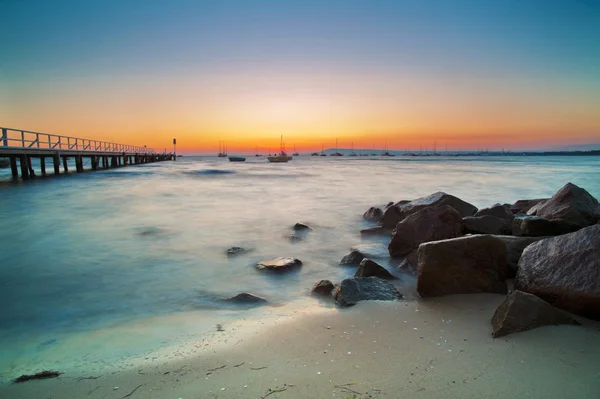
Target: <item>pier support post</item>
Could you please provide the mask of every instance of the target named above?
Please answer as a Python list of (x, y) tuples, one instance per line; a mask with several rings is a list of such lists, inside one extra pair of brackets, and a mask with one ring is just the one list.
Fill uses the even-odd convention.
[(63, 159), (63, 167), (65, 175), (67, 172), (68, 174), (68, 158), (66, 157), (62, 157)]
[(23, 155), (21, 155), (19, 160), (21, 172), (21, 178), (24, 180), (29, 180), (29, 171), (27, 159), (27, 156)]
[(17, 179), (18, 177), (18, 172), (16, 156), (10, 156), (10, 161), (11, 171), (13, 179)]
[(55, 175), (59, 175), (60, 173), (60, 159), (59, 155), (55, 155), (54, 157), (53, 155), (53, 159), (54, 173)]
[(30, 179), (31, 178), (35, 178), (35, 172), (32, 166), (32, 161), (30, 156), (27, 156), (27, 165), (29, 172)]
[(79, 173), (83, 172), (83, 165), (82, 156), (79, 155), (75, 157), (76, 163), (76, 171)]
[(117, 167), (117, 157), (113, 156), (111, 158), (111, 167), (113, 168)]
[(43, 156), (40, 157), (40, 162), (41, 174), (42, 176), (46, 176), (46, 170), (45, 157)]
[(98, 158), (96, 156), (92, 156), (91, 159), (91, 166), (94, 171), (98, 169)]

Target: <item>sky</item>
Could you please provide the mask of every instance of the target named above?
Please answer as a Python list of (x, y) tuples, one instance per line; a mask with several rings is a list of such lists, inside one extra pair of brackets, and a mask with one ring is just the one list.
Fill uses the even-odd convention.
[(349, 148), (412, 150), (424, 149), (453, 150), (528, 150), (600, 142), (600, 0), (245, 0), (90, 0), (84, 1), (0, 0), (0, 126), (153, 147), (160, 151), (171, 148), (172, 139), (177, 137), (178, 151), (190, 153), (217, 152), (220, 143), (227, 143), (228, 152), (277, 151), (282, 134), (288, 150), (311, 151), (334, 147)]

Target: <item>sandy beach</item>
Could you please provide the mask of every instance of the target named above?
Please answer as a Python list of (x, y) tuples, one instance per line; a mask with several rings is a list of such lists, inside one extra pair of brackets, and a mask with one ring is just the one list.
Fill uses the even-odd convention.
[(451, 296), (432, 300), (385, 302), (363, 302), (351, 308), (342, 310), (317, 306), (282, 306), (268, 309), (269, 316), (259, 319), (249, 319), (222, 326), (223, 331), (212, 332), (202, 341), (181, 343), (176, 352), (156, 354), (147, 364), (133, 370), (94, 375), (68, 372), (55, 379), (5, 385), (0, 390), (0, 396), (4, 398), (215, 398), (336, 398), (596, 398), (600, 389), (600, 323), (577, 317), (583, 326), (548, 326), (498, 339), (491, 338), (490, 316), (505, 296), (489, 294)]

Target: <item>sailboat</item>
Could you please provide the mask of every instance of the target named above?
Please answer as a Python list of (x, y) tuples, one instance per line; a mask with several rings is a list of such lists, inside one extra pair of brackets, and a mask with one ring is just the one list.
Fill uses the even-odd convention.
[(322, 150), (320, 156), (324, 157), (322, 156), (326, 156), (328, 155), (324, 153), (324, 147), (322, 144)]
[(387, 141), (385, 144), (385, 150), (381, 155), (381, 156), (385, 156), (392, 157), (396, 155), (390, 153), (390, 152), (387, 151)]
[(359, 156), (354, 152), (353, 141), (352, 144), (352, 149), (350, 154), (348, 155), (354, 157)]
[(338, 153), (337, 147), (338, 149), (338, 140), (336, 137), (336, 149), (334, 153), (329, 156), (343, 156), (343, 154), (339, 152)]
[(283, 145), (282, 137), (281, 135), (280, 144), (280, 151), (278, 155), (270, 156), (267, 157), (268, 161), (270, 162), (279, 163), (283, 163), (287, 162), (292, 158), (285, 153)]
[(295, 156), (299, 156), (299, 153), (297, 152), (295, 144), (294, 145), (294, 153), (291, 155)]
[(217, 156), (220, 157), (227, 157), (227, 154), (226, 147), (220, 140), (219, 145), (219, 152)]

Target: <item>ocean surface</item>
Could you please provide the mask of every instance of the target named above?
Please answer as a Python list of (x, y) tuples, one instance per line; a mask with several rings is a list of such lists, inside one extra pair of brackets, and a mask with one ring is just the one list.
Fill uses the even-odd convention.
[[(325, 278), (337, 282), (356, 271), (339, 266), (340, 259), (356, 244), (386, 243), (385, 239), (361, 239), (359, 230), (372, 226), (361, 219), (370, 206), (446, 191), (480, 207), (522, 199), (548, 197), (569, 181), (578, 185), (600, 199), (600, 157), (460, 157), (328, 158), (301, 156), (286, 164), (269, 164), (265, 158), (250, 157), (246, 163), (232, 163), (216, 157), (184, 157), (175, 161), (0, 185), (0, 382), (22, 374), (48, 368), (96, 370), (110, 366), (129, 367), (158, 345), (167, 346), (179, 336), (214, 331), (215, 324), (246, 317), (260, 317), (260, 311), (230, 306), (221, 300), (243, 291), (265, 296), (275, 307), (295, 302), (304, 306), (331, 306), (308, 297), (314, 281)], [(280, 256), (295, 256), (304, 262), (303, 268), (289, 274), (274, 276), (254, 269), (255, 262)], [(302, 242), (291, 242), (289, 236), (296, 221), (313, 227)], [(410, 299), (415, 279), (395, 271), (401, 278), (400, 287)], [(229, 259), (224, 252), (231, 246), (241, 246), (250, 250), (247, 254)], [(400, 261), (383, 258), (378, 261), (392, 270)], [(0, 182), (9, 180), (10, 169), (0, 169)]]

